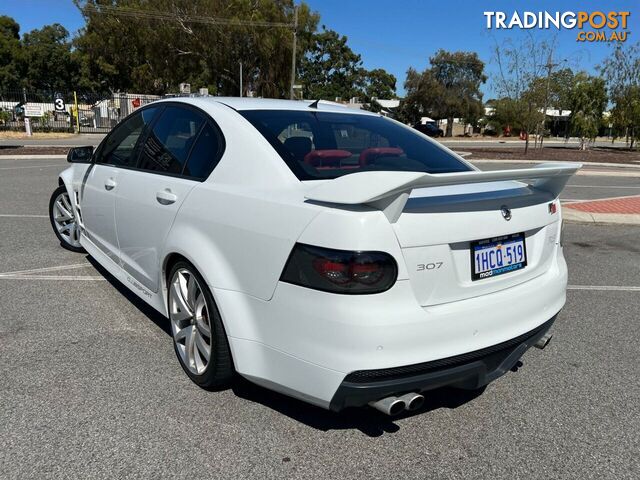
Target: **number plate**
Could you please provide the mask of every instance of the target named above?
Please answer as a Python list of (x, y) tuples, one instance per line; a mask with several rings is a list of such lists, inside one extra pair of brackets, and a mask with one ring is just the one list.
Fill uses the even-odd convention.
[(473, 281), (493, 277), (518, 270), (524, 268), (527, 264), (524, 232), (515, 234), (471, 242), (471, 276)]

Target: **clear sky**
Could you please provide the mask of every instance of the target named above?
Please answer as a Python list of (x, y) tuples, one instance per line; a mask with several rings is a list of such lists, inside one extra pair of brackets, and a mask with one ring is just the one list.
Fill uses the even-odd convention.
[[(406, 71), (410, 66), (422, 71), (428, 64), (428, 57), (441, 48), (452, 51), (476, 51), (486, 64), (489, 75), (496, 70), (492, 60), (492, 52), (496, 44), (500, 45), (508, 38), (516, 39), (524, 33), (518, 30), (487, 30), (484, 11), (503, 11), (510, 15), (515, 10), (546, 11), (630, 11), (627, 43), (640, 42), (640, 2), (636, 0), (555, 0), (518, 1), (486, 0), (305, 0), (313, 9), (321, 14), (320, 24), (348, 36), (350, 47), (362, 56), (366, 68), (384, 68), (398, 78), (398, 90), (401, 95)], [(59, 22), (73, 33), (83, 26), (83, 20), (72, 0), (0, 0), (0, 14), (10, 15), (17, 20), (23, 33), (46, 24)], [(535, 31), (536, 38), (548, 39), (557, 34), (556, 61), (566, 61), (566, 65), (576, 70), (592, 71), (612, 49), (607, 43), (584, 43), (575, 41), (577, 30), (554, 30)], [(493, 90), (491, 80), (483, 87), (485, 98), (492, 96)]]

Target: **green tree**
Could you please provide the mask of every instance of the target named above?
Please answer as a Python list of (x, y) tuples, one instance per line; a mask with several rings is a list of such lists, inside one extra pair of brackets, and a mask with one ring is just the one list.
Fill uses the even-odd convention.
[(22, 53), (21, 49), (19, 32), (20, 30), (19, 24), (12, 18), (7, 16), (0, 16), (0, 90), (14, 89), (19, 87), (22, 79), (23, 69)]
[(408, 124), (413, 124), (420, 120), (420, 117), (428, 113), (429, 105), (425, 106), (422, 94), (426, 88), (424, 76), (412, 67), (407, 70), (406, 78), (404, 83), (405, 93), (405, 98), (401, 101), (397, 116), (398, 120)]
[(614, 138), (618, 132), (625, 136), (630, 149), (637, 147), (637, 144), (640, 139), (640, 85), (630, 85), (622, 89), (617, 96), (613, 98), (613, 107), (610, 113), (609, 121), (613, 128)]
[(631, 149), (640, 137), (640, 116), (638, 112), (640, 101), (640, 42), (633, 45), (627, 45), (617, 44), (611, 55), (599, 67), (600, 72), (606, 80), (609, 96), (613, 105), (610, 120), (613, 126), (613, 137), (624, 136)]
[[(563, 111), (569, 110), (571, 102), (571, 93), (575, 82), (574, 73), (569, 67), (551, 72), (550, 76), (545, 75), (533, 78), (527, 92), (532, 94), (537, 99), (536, 103), (541, 103), (543, 110), (545, 106)], [(542, 131), (538, 132), (544, 135), (545, 125), (541, 123)]]
[(546, 91), (547, 63), (551, 60), (554, 49), (554, 39), (550, 42), (538, 42), (532, 37), (526, 37), (521, 41), (516, 43), (508, 40), (494, 47), (494, 60), (497, 65), (497, 71), (493, 80), (501, 102), (496, 106), (497, 110), (493, 116), (497, 118), (504, 118), (503, 114), (498, 110), (505, 109), (513, 116), (511, 125), (519, 129), (525, 136), (525, 155), (528, 151), (529, 143), (529, 134), (537, 130), (544, 120), (544, 106), (548, 105)]
[[(533, 92), (529, 91), (522, 94), (520, 98), (503, 97), (492, 102), (492, 110), (487, 116), (487, 124), (492, 126), (498, 133), (508, 127), (514, 129), (519, 132), (529, 133), (542, 121), (543, 115), (538, 106), (539, 100)], [(527, 151), (528, 143), (528, 136), (527, 134), (525, 145), (525, 152)]]
[(440, 49), (430, 60), (430, 67), (420, 74), (411, 68), (407, 73), (407, 79), (405, 83), (406, 97), (404, 110), (405, 114), (416, 114), (425, 113), (435, 118), (447, 118), (446, 136), (452, 136), (453, 118), (460, 117), (467, 119), (477, 119), (482, 112), (482, 97), (479, 86), (485, 82), (484, 65), (475, 52), (448, 52)]
[[(293, 23), (294, 7), (293, 0), (241, 0), (234, 2), (219, 0), (116, 0), (107, 2), (100, 0), (75, 0), (87, 23), (75, 45), (83, 59), (83, 77), (97, 83), (102, 89), (135, 91), (153, 93), (175, 92), (179, 83), (188, 82), (194, 88), (207, 87), (212, 94), (239, 95), (239, 62), (243, 64), (243, 87), (246, 93), (250, 90), (261, 96), (272, 97), (288, 96), (291, 65), (292, 29), (285, 25)], [(310, 35), (316, 28), (318, 17), (302, 2), (298, 8), (298, 58), (306, 51), (310, 42)], [(190, 19), (209, 17), (228, 20), (225, 24), (195, 22)], [(255, 26), (243, 22), (277, 22), (284, 26)]]
[(395, 90), (396, 80), (395, 76), (387, 72), (383, 69), (376, 69), (369, 71), (365, 69), (361, 69), (360, 75), (364, 82), (364, 89), (362, 93), (364, 102), (362, 108), (366, 110), (378, 113), (383, 111), (383, 106), (376, 100), (381, 99), (391, 99), (395, 97)]
[(390, 99), (395, 97), (396, 93), (396, 77), (382, 69), (375, 69), (365, 72), (365, 80), (364, 93), (367, 100), (374, 99)]
[(362, 94), (364, 85), (364, 71), (360, 55), (354, 53), (347, 44), (347, 37), (343, 36), (332, 30), (324, 30), (313, 35), (311, 41), (308, 52), (301, 61), (299, 71), (299, 77), (304, 87), (304, 97), (311, 99), (317, 99), (334, 100), (339, 97), (345, 100)]
[(551, 73), (549, 84), (549, 105), (560, 110), (566, 110), (570, 109), (571, 97), (571, 93), (575, 80), (575, 75), (571, 68), (564, 68)]
[(60, 90), (64, 91), (75, 86), (79, 69), (77, 62), (72, 53), (69, 32), (61, 25), (57, 23), (33, 30), (25, 34), (22, 39), (23, 49), (23, 55), (26, 65), (26, 77), (24, 83), (27, 88), (47, 90)]
[(607, 95), (605, 85), (605, 81), (601, 78), (588, 75), (584, 73), (578, 73), (575, 78), (575, 82), (570, 96), (571, 106), (570, 124), (573, 133), (580, 137), (580, 149), (587, 149), (587, 141), (594, 141), (602, 122), (602, 115), (607, 103)]

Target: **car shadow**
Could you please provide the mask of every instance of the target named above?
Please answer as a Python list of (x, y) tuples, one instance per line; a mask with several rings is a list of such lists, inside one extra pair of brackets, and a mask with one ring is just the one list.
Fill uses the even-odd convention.
[(88, 254), (86, 258), (89, 263), (121, 294), (166, 334), (171, 336), (171, 332), (169, 320), (150, 306), (125, 286), (115, 277), (90, 256)]
[[(317, 430), (323, 431), (355, 429), (370, 437), (376, 437), (397, 432), (401, 429), (397, 421), (443, 408), (454, 409), (471, 401), (483, 393), (484, 388), (470, 391), (445, 387), (425, 393), (425, 402), (420, 409), (393, 417), (384, 414), (370, 407), (356, 408), (348, 408), (338, 413), (321, 408), (265, 388), (252, 383), (238, 375), (230, 386), (235, 395), (244, 400), (262, 405)], [(162, 331), (171, 336), (169, 320), (147, 304), (125, 286), (92, 258), (87, 256), (87, 260), (109, 283)]]
[(411, 417), (427, 413), (441, 408), (454, 409), (471, 401), (479, 396), (484, 392), (484, 388), (470, 391), (445, 387), (425, 393), (425, 402), (420, 409), (410, 412), (406, 412), (394, 417), (389, 416), (370, 407), (348, 408), (338, 413), (330, 411), (261, 387), (250, 382), (242, 377), (238, 377), (232, 386), (232, 390), (237, 396), (246, 400), (261, 404), (310, 427), (322, 431), (356, 429), (370, 437), (377, 437), (398, 432), (400, 428), (398, 421)]

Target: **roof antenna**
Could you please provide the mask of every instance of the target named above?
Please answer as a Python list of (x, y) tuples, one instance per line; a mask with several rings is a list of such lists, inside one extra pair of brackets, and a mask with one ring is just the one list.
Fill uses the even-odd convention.
[(311, 103), (308, 107), (311, 108), (317, 109), (320, 99), (317, 100)]

